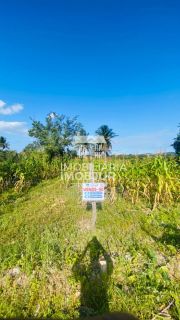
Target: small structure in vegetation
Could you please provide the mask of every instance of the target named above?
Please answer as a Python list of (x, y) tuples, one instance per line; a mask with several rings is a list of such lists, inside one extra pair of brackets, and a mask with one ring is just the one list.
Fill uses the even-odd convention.
[(78, 155), (80, 157), (85, 157), (89, 156), (99, 158), (106, 157), (106, 142), (103, 136), (98, 136), (100, 135), (94, 136), (87, 135), (81, 136), (83, 135), (77, 135), (74, 140), (75, 149), (77, 149)]

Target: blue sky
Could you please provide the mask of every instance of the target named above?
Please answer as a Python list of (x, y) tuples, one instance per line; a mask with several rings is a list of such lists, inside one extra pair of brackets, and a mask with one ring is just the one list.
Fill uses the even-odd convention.
[(167, 151), (172, 151), (170, 145), (178, 130), (177, 126), (180, 120), (180, 2), (172, 0), (152, 0), (140, 1), (128, 0), (124, 1), (118, 0), (27, 0), (0, 1), (0, 134), (8, 138), (12, 149), (20, 150), (31, 141), (27, 134), (27, 130), (31, 125), (31, 118), (42, 121), (48, 112), (53, 111), (71, 116), (77, 115), (87, 130), (91, 134), (102, 124), (108, 124), (118, 135), (113, 144), (113, 153), (133, 153)]

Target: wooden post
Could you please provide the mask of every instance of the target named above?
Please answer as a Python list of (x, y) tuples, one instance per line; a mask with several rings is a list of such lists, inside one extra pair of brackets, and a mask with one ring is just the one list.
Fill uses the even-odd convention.
[[(92, 203), (92, 229), (95, 229), (96, 220), (97, 216), (96, 209), (96, 203), (94, 200)], [(91, 162), (89, 166), (90, 174), (90, 179), (93, 184), (94, 182), (94, 164), (92, 163)]]

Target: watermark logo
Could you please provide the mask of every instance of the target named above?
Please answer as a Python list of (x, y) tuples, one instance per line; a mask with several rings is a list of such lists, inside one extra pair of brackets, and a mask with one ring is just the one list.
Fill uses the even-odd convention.
[(92, 136), (94, 135), (76, 135), (78, 136), (74, 136), (73, 143), (74, 146), (77, 151), (78, 149), (78, 155), (81, 156), (101, 156), (105, 155), (107, 147), (107, 144), (105, 138), (102, 136), (98, 135)]
[[(71, 162), (69, 163), (62, 163), (61, 166), (61, 179), (65, 181), (80, 182), (90, 181), (91, 179), (91, 173), (89, 167), (89, 162)], [(122, 172), (127, 170), (125, 163), (121, 163), (118, 165), (111, 163), (104, 163), (97, 161), (99, 162), (94, 162), (94, 180), (97, 181), (106, 181), (110, 180), (115, 181), (115, 179), (120, 179), (121, 177)]]

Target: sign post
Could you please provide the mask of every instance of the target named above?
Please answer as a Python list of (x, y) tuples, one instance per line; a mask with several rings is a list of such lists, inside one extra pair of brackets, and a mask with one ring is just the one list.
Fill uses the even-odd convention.
[(94, 180), (94, 164), (92, 163), (91, 162), (89, 167), (90, 173), (90, 178), (91, 182), (89, 183), (83, 183), (82, 188), (82, 193), (83, 201), (91, 202), (92, 204), (92, 228), (94, 229), (95, 227), (97, 215), (96, 208), (96, 202), (99, 202), (104, 201), (104, 183), (95, 183)]
[[(95, 226), (97, 217), (96, 206), (96, 202), (94, 201), (92, 201), (92, 227), (94, 230)], [(92, 163), (90, 163), (90, 178), (92, 182), (93, 184), (94, 182), (94, 164)]]

